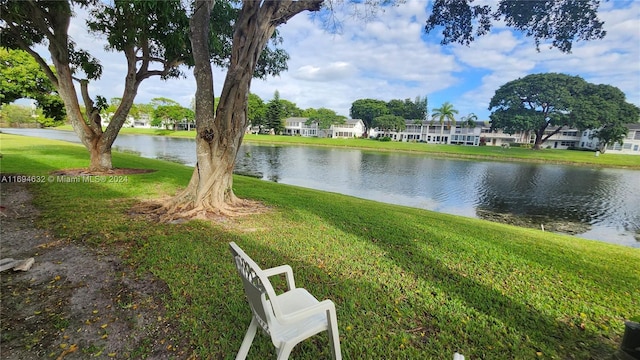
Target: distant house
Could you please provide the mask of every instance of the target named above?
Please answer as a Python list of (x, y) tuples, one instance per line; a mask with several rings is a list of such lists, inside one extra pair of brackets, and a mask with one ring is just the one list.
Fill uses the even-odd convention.
[(131, 123), (131, 127), (138, 128), (151, 128), (151, 118), (150, 114), (145, 113), (141, 113), (138, 118), (132, 118), (130, 122)]
[(318, 137), (318, 126), (317, 122), (311, 122), (310, 124), (306, 124), (309, 119), (301, 117), (291, 117), (286, 119), (285, 120), (285, 128), (283, 134), (288, 135), (308, 137)]
[[(134, 116), (129, 115), (125, 121), (122, 127), (139, 128), (152, 128), (151, 121), (151, 116), (145, 113), (141, 113), (137, 118), (132, 117)], [(101, 116), (103, 124), (106, 126), (109, 124), (114, 114), (115, 113), (102, 113)]]
[(329, 129), (321, 130), (321, 137), (334, 138), (358, 138), (362, 137), (365, 131), (365, 127), (364, 122), (360, 119), (348, 119), (345, 124), (333, 124)]
[(345, 124), (334, 124), (328, 129), (320, 129), (318, 123), (314, 121), (308, 124), (307, 123), (309, 119), (300, 117), (293, 117), (285, 119), (285, 128), (283, 134), (288, 135), (308, 137), (346, 138), (361, 137), (364, 133), (364, 122), (359, 119), (348, 119)]

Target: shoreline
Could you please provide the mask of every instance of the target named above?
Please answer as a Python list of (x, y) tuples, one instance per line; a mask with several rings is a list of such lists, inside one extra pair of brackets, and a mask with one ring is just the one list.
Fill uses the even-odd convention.
[[(448, 158), (470, 160), (548, 164), (600, 168), (613, 168), (635, 170), (640, 170), (640, 156), (624, 154), (602, 154), (597, 158), (593, 152), (581, 151), (544, 149), (539, 151), (540, 158), (532, 157), (533, 150), (520, 148), (503, 149), (499, 147), (489, 146), (481, 147), (399, 142), (383, 142), (367, 139), (329, 139), (268, 135), (258, 135), (248, 134), (243, 138), (243, 142), (256, 144), (308, 146), (357, 149), (365, 151), (388, 152), (394, 152), (412, 154), (421, 154), (441, 158)], [(146, 129), (137, 129), (123, 128), (119, 134), (134, 135), (162, 136), (173, 138), (195, 138), (195, 131), (177, 131)], [(63, 131), (73, 131), (69, 125), (51, 129)], [(558, 154), (565, 155), (572, 158), (558, 158)], [(617, 157), (628, 161), (619, 164)], [(372, 142), (369, 144), (361, 144), (364, 142)]]

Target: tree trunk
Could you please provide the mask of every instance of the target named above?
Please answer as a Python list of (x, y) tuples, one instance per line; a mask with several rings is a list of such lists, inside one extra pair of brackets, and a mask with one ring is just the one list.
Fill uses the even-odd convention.
[(544, 129), (542, 132), (538, 130), (535, 134), (535, 138), (534, 145), (532, 149), (535, 150), (541, 150), (541, 146), (543, 141), (543, 133)]
[(210, 13), (215, 1), (209, 0), (196, 0), (194, 13), (190, 21), (190, 36), (194, 58), (194, 75), (197, 85), (195, 101), (197, 162), (187, 188), (163, 205), (169, 219), (175, 216), (182, 217), (205, 216), (210, 212), (229, 214), (237, 213), (244, 202), (237, 198), (232, 190), (235, 159), (248, 124), (246, 113), (250, 85), (258, 58), (278, 25), (282, 24), (295, 15), (305, 10), (315, 11), (319, 9), (322, 0), (292, 1), (271, 1), (261, 2), (250, 0), (245, 0), (235, 25), (230, 62), (217, 110), (214, 116), (214, 106), (213, 77), (209, 58), (208, 37)]
[[(136, 72), (137, 59), (133, 48), (127, 49), (128, 71), (125, 81), (125, 91), (120, 105), (107, 129), (103, 133), (99, 112), (94, 106), (87, 89), (88, 81), (75, 79), (80, 82), (82, 96), (87, 112), (87, 120), (82, 114), (74, 83), (74, 79), (70, 64), (68, 30), (72, 13), (70, 3), (66, 1), (58, 1), (55, 7), (39, 7), (35, 4), (28, 5), (23, 9), (29, 12), (29, 16), (39, 20), (34, 23), (46, 36), (49, 43), (48, 47), (55, 70), (55, 74), (41, 56), (32, 49), (27, 42), (18, 41), (19, 46), (33, 56), (45, 72), (64, 102), (66, 113), (77, 135), (90, 154), (90, 171), (107, 171), (112, 169), (111, 147), (126, 118), (135, 98), (139, 84), (143, 79), (156, 74), (148, 71), (148, 67), (142, 66), (140, 73)], [(16, 34), (16, 39), (21, 38)]]

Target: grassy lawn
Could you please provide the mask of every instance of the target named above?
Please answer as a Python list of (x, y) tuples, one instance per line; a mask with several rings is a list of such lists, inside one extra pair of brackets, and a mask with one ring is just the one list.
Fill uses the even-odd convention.
[[(336, 303), (344, 359), (448, 359), (457, 351), (472, 359), (607, 359), (619, 346), (624, 327), (623, 320), (640, 314), (640, 250), (583, 239), (393, 205), (236, 176), (233, 190), (241, 197), (260, 200), (273, 209), (268, 213), (230, 220), (219, 224), (197, 221), (178, 224), (160, 224), (127, 215), (132, 205), (140, 200), (170, 195), (188, 183), (192, 167), (114, 152), (114, 166), (121, 168), (151, 168), (157, 172), (128, 176), (125, 183), (67, 183), (48, 181), (31, 185), (41, 216), (39, 224), (60, 238), (126, 250), (122, 255), (142, 272), (150, 271), (167, 283), (170, 290), (165, 302), (190, 334), (201, 358), (234, 358), (250, 320), (250, 311), (243, 297), (242, 285), (232, 263), (227, 243), (235, 241), (264, 268), (284, 264), (293, 266), (297, 284), (320, 298), (330, 298)], [(1, 172), (48, 176), (50, 171), (88, 166), (87, 152), (80, 145), (1, 134)], [(328, 338), (323, 334), (298, 346), (291, 356), (297, 359), (329, 358)], [(248, 357), (261, 359), (273, 354), (270, 339), (259, 333)]]
[[(501, 161), (515, 161), (538, 162), (561, 164), (571, 164), (610, 167), (620, 167), (636, 169), (640, 169), (640, 156), (605, 153), (596, 158), (592, 151), (577, 151), (546, 149), (539, 151), (522, 148), (514, 148), (506, 149), (495, 146), (464, 146), (401, 142), (384, 142), (366, 139), (338, 139), (316, 138), (293, 136), (279, 136), (247, 134), (244, 138), (244, 142), (253, 143), (300, 145), (356, 148), (379, 151), (398, 151), (418, 153), (427, 153), (433, 156), (496, 160)], [(178, 137), (195, 138), (195, 131), (176, 131), (153, 129), (123, 128), (120, 133), (125, 134), (139, 134)], [(70, 124), (56, 128), (62, 130), (71, 130)]]

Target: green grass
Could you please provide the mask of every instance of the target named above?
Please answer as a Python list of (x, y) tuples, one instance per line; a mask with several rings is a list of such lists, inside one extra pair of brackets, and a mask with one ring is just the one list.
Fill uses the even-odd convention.
[[(640, 169), (640, 156), (606, 153), (596, 157), (593, 151), (576, 151), (552, 149), (546, 149), (539, 151), (516, 147), (508, 149), (496, 146), (469, 146), (447, 145), (404, 142), (384, 142), (368, 139), (336, 139), (290, 136), (279, 136), (246, 134), (243, 142), (254, 143), (300, 145), (354, 148), (379, 151), (396, 151), (416, 153), (426, 153), (432, 156), (509, 161), (540, 162), (558, 164), (571, 164), (604, 167), (619, 167), (635, 169)], [(189, 138), (195, 138), (196, 131), (176, 131), (153, 129), (123, 128), (120, 133), (127, 134), (139, 134)], [(56, 128), (63, 130), (71, 130), (70, 124)]]
[[(297, 284), (321, 298), (330, 298), (336, 303), (344, 359), (448, 359), (457, 351), (472, 359), (606, 359), (618, 348), (624, 328), (623, 320), (637, 315), (640, 308), (640, 250), (583, 239), (393, 205), (236, 176), (233, 189), (240, 197), (260, 200), (273, 209), (268, 213), (241, 218), (218, 224), (196, 221), (173, 225), (152, 223), (126, 214), (137, 200), (164, 196), (187, 184), (192, 169), (178, 164), (140, 158), (129, 154), (114, 153), (114, 167), (153, 168), (157, 172), (128, 176), (127, 183), (60, 183), (55, 181), (33, 184), (34, 200), (41, 212), (40, 226), (48, 229), (58, 237), (90, 244), (128, 249), (123, 255), (141, 271), (150, 271), (167, 283), (171, 292), (165, 303), (180, 320), (202, 358), (232, 358), (239, 347), (250, 320), (250, 312), (244, 299), (241, 282), (231, 261), (227, 243), (234, 240), (264, 268), (284, 264), (293, 266)], [(78, 145), (1, 134), (1, 172), (48, 176), (51, 170), (87, 166), (86, 151)], [(292, 356), (297, 359), (329, 358), (329, 349), (326, 334), (297, 346)], [(272, 355), (273, 347), (266, 335), (258, 334), (248, 357), (263, 358)]]

